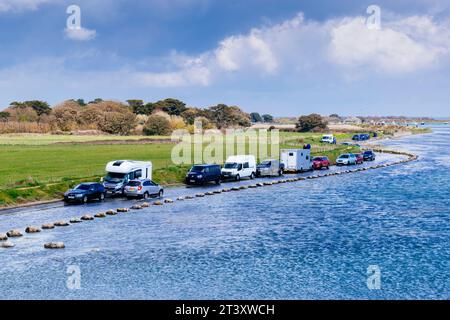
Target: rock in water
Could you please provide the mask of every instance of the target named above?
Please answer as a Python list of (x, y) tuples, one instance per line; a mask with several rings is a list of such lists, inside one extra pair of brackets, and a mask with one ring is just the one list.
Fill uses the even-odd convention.
[(85, 215), (81, 217), (81, 220), (85, 221), (89, 221), (94, 220), (94, 219), (95, 218), (90, 215)]
[(118, 213), (116, 211), (112, 210), (108, 210), (104, 213), (107, 215), (115, 215)]
[(52, 243), (48, 243), (44, 244), (44, 248), (49, 249), (61, 249), (65, 248), (65, 246), (63, 242), (50, 242)]
[(7, 232), (7, 236), (11, 238), (12, 237), (19, 237), (23, 236), (21, 232), (18, 230), (11, 230)]
[(39, 228), (30, 226), (26, 228), (25, 231), (27, 233), (37, 233), (42, 231)]
[(54, 224), (48, 223), (50, 224), (44, 224), (42, 225), (42, 229), (52, 229), (54, 228)]
[(167, 203), (172, 203), (175, 202), (171, 199), (165, 199), (164, 202)]
[(64, 221), (57, 221), (59, 222), (55, 222), (54, 225), (55, 226), (60, 227), (67, 226), (70, 224)]
[(6, 241), (8, 238), (9, 237), (5, 234), (0, 233), (0, 241)]
[(96, 218), (105, 218), (106, 217), (106, 213), (98, 213), (93, 216)]
[(81, 223), (83, 221), (77, 218), (71, 218), (69, 222), (73, 224), (77, 223)]
[(153, 205), (158, 205), (159, 206), (163, 205), (163, 202), (159, 201), (155, 201), (154, 203), (153, 201)]
[(14, 243), (13, 243), (9, 241), (4, 241), (6, 242), (2, 242), (0, 245), (0, 247), (5, 248), (11, 248), (15, 246)]
[(115, 211), (123, 213), (128, 212), (129, 212), (129, 209), (127, 208), (119, 208)]

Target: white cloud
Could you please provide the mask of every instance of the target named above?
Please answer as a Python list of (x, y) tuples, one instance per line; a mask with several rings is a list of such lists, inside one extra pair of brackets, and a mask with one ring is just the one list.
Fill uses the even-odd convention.
[(365, 25), (365, 19), (361, 17), (343, 19), (332, 24), (331, 32), (330, 55), (331, 61), (342, 66), (351, 67), (369, 66), (385, 72), (396, 73), (409, 72), (436, 65), (442, 57), (450, 53), (450, 30), (448, 25), (435, 23), (432, 18), (427, 16), (413, 16), (382, 24), (381, 30), (370, 30)]
[(89, 29), (81, 27), (77, 28), (67, 28), (65, 29), (65, 33), (66, 37), (72, 40), (81, 41), (88, 41), (94, 39), (96, 36), (96, 31), (94, 30)]
[(16, 11), (31, 10), (36, 10), (41, 4), (50, 3), (48, 2), (53, 2), (56, 0), (0, 0), (0, 12)]

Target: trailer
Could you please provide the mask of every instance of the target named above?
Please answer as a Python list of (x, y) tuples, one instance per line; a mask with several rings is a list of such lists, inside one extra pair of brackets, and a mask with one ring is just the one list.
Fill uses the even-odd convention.
[(312, 170), (312, 161), (310, 152), (310, 149), (282, 149), (280, 159), (281, 159), (281, 163), (284, 167), (284, 172), (289, 172), (294, 173), (308, 171)]
[(122, 194), (125, 186), (130, 180), (139, 179), (152, 179), (152, 162), (148, 161), (120, 160), (110, 161), (106, 166), (106, 170), (107, 174), (104, 178), (104, 186), (106, 190), (107, 194)]

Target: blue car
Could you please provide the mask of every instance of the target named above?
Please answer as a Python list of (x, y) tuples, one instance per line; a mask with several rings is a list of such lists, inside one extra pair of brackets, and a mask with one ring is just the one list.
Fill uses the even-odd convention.
[(374, 161), (375, 159), (375, 153), (371, 150), (366, 150), (365, 152), (364, 150), (363, 157), (364, 161)]
[(64, 201), (68, 203), (73, 202), (86, 203), (90, 200), (97, 199), (101, 201), (104, 200), (106, 193), (104, 186), (100, 183), (96, 183), (82, 183), (78, 185), (74, 188), (67, 191), (64, 195)]

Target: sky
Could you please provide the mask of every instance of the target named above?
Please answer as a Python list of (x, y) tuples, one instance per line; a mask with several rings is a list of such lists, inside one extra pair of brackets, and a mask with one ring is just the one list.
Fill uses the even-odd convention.
[[(83, 98), (88, 101), (98, 97), (115, 100), (140, 99), (150, 102), (170, 97), (179, 99), (194, 107), (206, 107), (222, 103), (239, 106), (248, 112), (268, 113), (277, 116), (297, 116), (310, 113), (352, 115), (392, 115), (450, 117), (450, 0), (343, 0), (337, 1), (313, 0), (66, 0), (0, 0), (0, 109), (7, 107), (12, 101), (45, 100), (54, 105), (65, 100)], [(367, 9), (375, 4), (380, 10), (378, 26), (373, 11)], [(80, 19), (73, 19), (73, 4), (80, 9)]]

